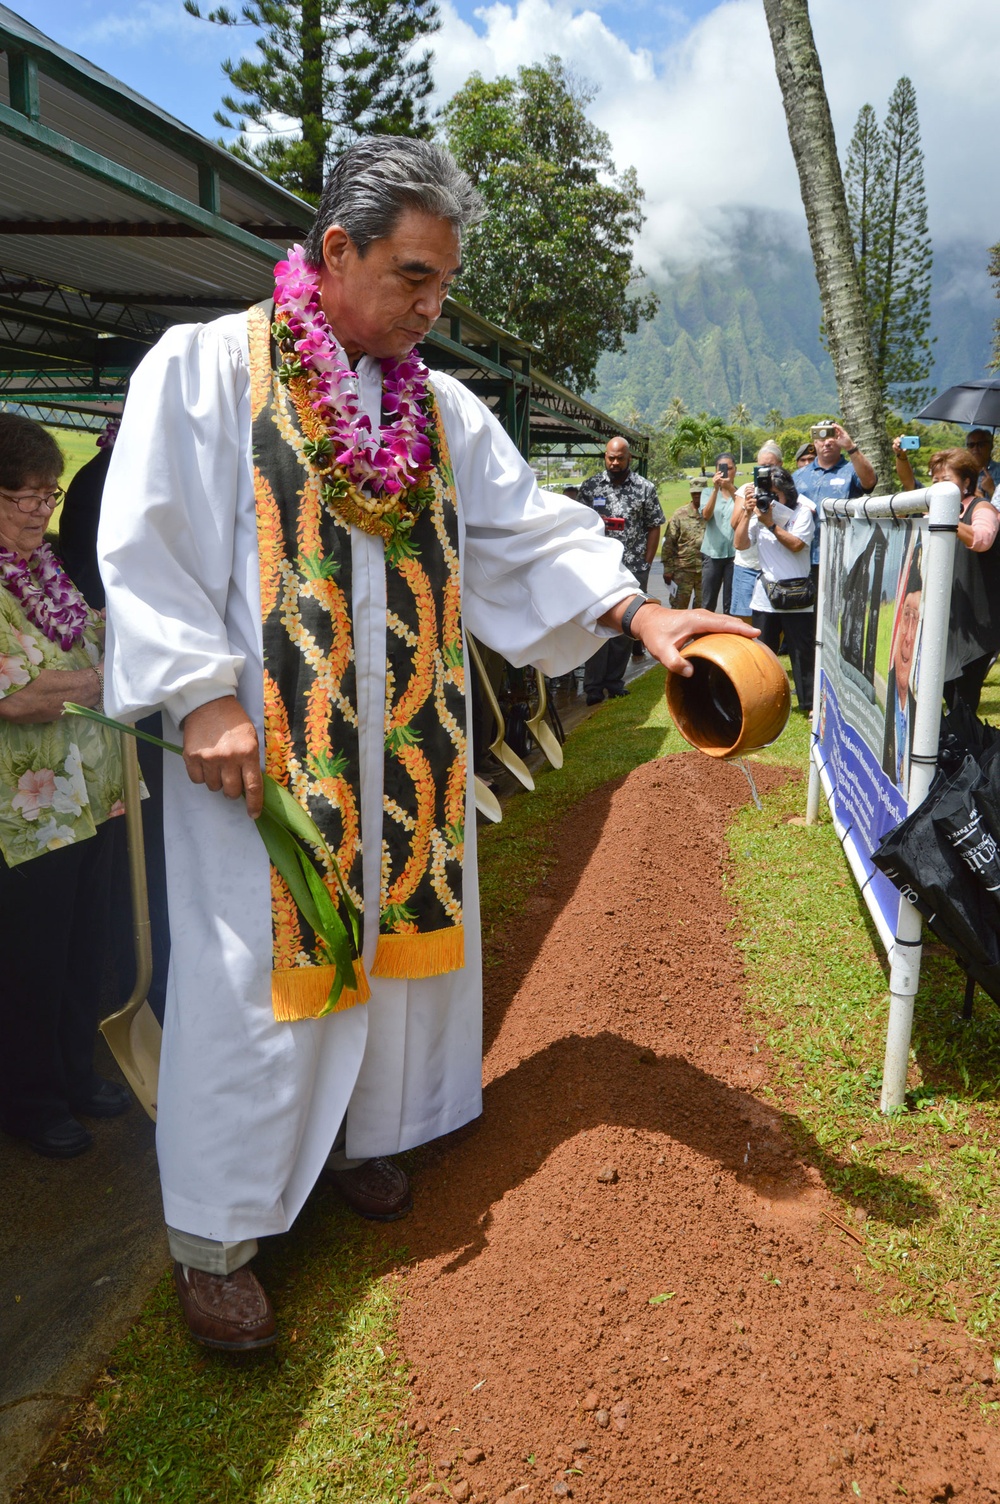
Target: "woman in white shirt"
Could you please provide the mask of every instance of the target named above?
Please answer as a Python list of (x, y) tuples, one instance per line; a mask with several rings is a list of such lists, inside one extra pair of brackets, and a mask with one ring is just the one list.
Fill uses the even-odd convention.
[(797, 494), (792, 476), (783, 468), (771, 467), (771, 493), (757, 487), (738, 501), (738, 520), (734, 532), (734, 545), (738, 551), (756, 544), (761, 571), (751, 599), (751, 620), (761, 630), (761, 640), (776, 651), (783, 633), (800, 710), (807, 714), (811, 710), (813, 689), (814, 625), (815, 587), (810, 577), (810, 548), (816, 521), (811, 502)]

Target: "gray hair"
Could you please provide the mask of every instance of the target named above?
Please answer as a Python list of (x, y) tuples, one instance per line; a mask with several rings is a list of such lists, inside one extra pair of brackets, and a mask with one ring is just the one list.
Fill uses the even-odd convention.
[(327, 178), (315, 221), (303, 248), (312, 265), (321, 266), (323, 238), (332, 225), (344, 228), (361, 257), (372, 242), (390, 236), (404, 210), (412, 207), (448, 221), (460, 232), (484, 217), (485, 207), (471, 180), (445, 149), (424, 140), (390, 136), (371, 136), (362, 139), (339, 158)]
[(764, 442), (760, 448), (759, 453), (767, 452), (775, 457), (780, 466), (783, 462), (783, 454), (780, 445), (773, 439)]

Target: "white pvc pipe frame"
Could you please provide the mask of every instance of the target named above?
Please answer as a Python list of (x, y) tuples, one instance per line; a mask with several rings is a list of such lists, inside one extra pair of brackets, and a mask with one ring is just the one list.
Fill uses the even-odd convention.
[[(961, 507), (959, 488), (943, 481), (928, 488), (887, 497), (823, 502), (823, 516), (872, 520), (901, 520), (928, 515), (928, 531), (922, 571), (923, 580), (920, 676), (907, 792), (908, 814), (918, 807), (926, 796), (936, 769), (957, 530)], [(902, 891), (894, 936), (868, 896), (859, 856), (836, 817), (835, 825), (890, 959), (890, 1001), (880, 1108), (885, 1113), (904, 1107), (914, 1004), (920, 973), (922, 922), (912, 894)], [(818, 597), (816, 607), (817, 634), (806, 821), (813, 825), (818, 818), (821, 786), (832, 808), (832, 781), (820, 773), (819, 716), (822, 658), (823, 613), (829, 552), (829, 531), (824, 527), (821, 536)]]

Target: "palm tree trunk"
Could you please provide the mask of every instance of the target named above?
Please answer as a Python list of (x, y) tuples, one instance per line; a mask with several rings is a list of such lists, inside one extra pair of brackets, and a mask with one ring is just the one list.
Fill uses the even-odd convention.
[(784, 105), (790, 143), (798, 172), (821, 299), (825, 328), (834, 366), (843, 423), (880, 475), (879, 490), (891, 489), (894, 471), (885, 422), (885, 410), (872, 351), (866, 312), (860, 286), (843, 183), (831, 116), (808, 10), (808, 0), (763, 0)]

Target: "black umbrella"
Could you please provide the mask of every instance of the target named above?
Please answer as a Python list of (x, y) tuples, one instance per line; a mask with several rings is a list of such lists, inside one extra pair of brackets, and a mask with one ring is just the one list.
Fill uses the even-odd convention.
[(948, 421), (967, 426), (1000, 427), (1000, 376), (968, 381), (951, 387), (935, 398), (916, 415), (916, 419)]

